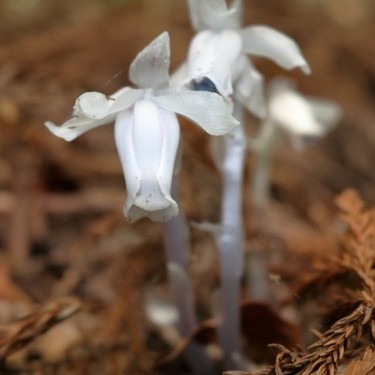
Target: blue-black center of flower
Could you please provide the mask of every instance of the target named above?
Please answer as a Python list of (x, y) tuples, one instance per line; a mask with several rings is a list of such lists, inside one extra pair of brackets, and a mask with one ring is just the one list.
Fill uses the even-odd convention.
[(209, 78), (205, 77), (199, 82), (193, 80), (193, 87), (195, 91), (206, 91), (214, 93), (218, 93), (217, 89), (215, 85)]

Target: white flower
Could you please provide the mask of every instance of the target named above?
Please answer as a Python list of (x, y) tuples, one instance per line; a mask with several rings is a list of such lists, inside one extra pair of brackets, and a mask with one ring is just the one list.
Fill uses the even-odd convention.
[(166, 221), (177, 215), (178, 209), (176, 202), (172, 198), (170, 192), (177, 150), (179, 144), (180, 132), (176, 113), (186, 116), (212, 135), (222, 135), (232, 130), (238, 123), (231, 115), (222, 98), (216, 94), (169, 88), (169, 73), (170, 53), (168, 33), (164, 32), (140, 53), (131, 64), (129, 75), (130, 79), (139, 89), (125, 87), (109, 97), (97, 92), (84, 93), (76, 101), (73, 113), (73, 118), (59, 127), (50, 122), (45, 124), (51, 132), (67, 141), (71, 141), (88, 130), (115, 121), (115, 139), (124, 172), (128, 196), (124, 209), (125, 216), (132, 222), (146, 216), (155, 221)]
[(335, 127), (342, 117), (342, 112), (339, 106), (331, 100), (313, 97), (306, 97), (297, 92), (293, 83), (289, 80), (282, 78), (278, 78), (273, 80), (269, 86), (268, 114), (263, 124), (261, 125), (260, 134), (256, 143), (262, 148), (267, 147), (264, 143), (268, 139), (267, 144), (271, 140), (276, 141), (280, 132), (290, 137), (293, 147), (298, 151), (303, 150), (320, 138), (324, 136)]
[[(234, 0), (228, 10), (225, 0), (188, 0), (192, 25), (198, 33), (191, 42), (187, 62), (186, 72), (188, 79), (194, 80), (195, 89), (206, 89), (208, 78), (216, 87), (217, 91), (228, 101), (232, 95), (253, 113), (264, 119), (266, 112), (263, 91), (263, 77), (244, 54), (249, 54), (269, 58), (285, 69), (289, 70), (298, 67), (306, 74), (310, 74), (310, 69), (299, 48), (295, 41), (284, 34), (272, 28), (265, 26), (252, 26), (241, 29), (242, 0)], [(203, 87), (199, 87), (202, 82)]]

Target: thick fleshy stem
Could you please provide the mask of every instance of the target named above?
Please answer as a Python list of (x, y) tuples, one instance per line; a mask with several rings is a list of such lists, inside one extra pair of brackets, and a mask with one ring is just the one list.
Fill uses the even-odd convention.
[(221, 221), (221, 229), (218, 235), (218, 244), (220, 253), (221, 275), (222, 324), (219, 330), (219, 335), (221, 346), (224, 352), (224, 365), (226, 370), (241, 370), (242, 366), (240, 342), (240, 280), (243, 270), (244, 247), (242, 209), (242, 190), (246, 144), (243, 124), (243, 107), (235, 101), (233, 115), (241, 123), (232, 130), (233, 136), (225, 139), (225, 146), (224, 158), (221, 165), (223, 183)]
[[(180, 209), (178, 216), (163, 224), (164, 232), (164, 237), (167, 259), (167, 266), (170, 286), (172, 299), (179, 313), (179, 331), (181, 336), (185, 337), (192, 333), (197, 326), (197, 321), (194, 308), (194, 293), (192, 284), (186, 271), (190, 253), (190, 242), (188, 226), (183, 214)], [(195, 375), (208, 375), (213, 374), (212, 366), (203, 346), (195, 342), (190, 342), (185, 350), (185, 356)], [(172, 186), (172, 196), (178, 203), (178, 183), (177, 178), (174, 178)]]

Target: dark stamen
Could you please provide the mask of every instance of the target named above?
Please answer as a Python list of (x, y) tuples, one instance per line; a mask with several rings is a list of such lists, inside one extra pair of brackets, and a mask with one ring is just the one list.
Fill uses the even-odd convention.
[(205, 77), (199, 82), (193, 80), (193, 87), (195, 91), (206, 91), (214, 93), (218, 93), (217, 89), (215, 85), (209, 78)]

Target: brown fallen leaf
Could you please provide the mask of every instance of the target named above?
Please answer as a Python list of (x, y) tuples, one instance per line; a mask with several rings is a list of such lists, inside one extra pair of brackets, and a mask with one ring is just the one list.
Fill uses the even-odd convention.
[(6, 325), (0, 326), (0, 359), (4, 359), (9, 355), (21, 349), (38, 336), (56, 324), (77, 312), (81, 307), (81, 303), (78, 299), (70, 297), (65, 297), (47, 304), (37, 312), (22, 319)]

